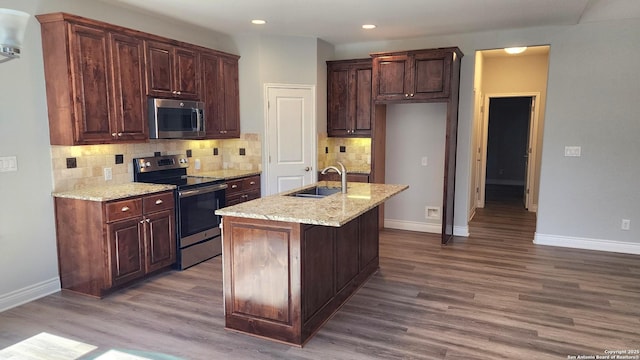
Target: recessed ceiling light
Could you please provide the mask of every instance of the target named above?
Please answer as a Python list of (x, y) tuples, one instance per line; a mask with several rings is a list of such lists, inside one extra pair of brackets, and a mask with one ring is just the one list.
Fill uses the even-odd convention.
[(504, 48), (504, 51), (508, 53), (509, 54), (519, 54), (523, 52), (528, 48), (526, 47), (511, 47), (509, 48)]
[(368, 30), (377, 28), (376, 27), (376, 25), (372, 24), (366, 24), (361, 26), (363, 27), (361, 28)]
[(250, 21), (252, 22), (250, 23), (257, 25), (262, 25), (266, 24), (266, 21), (264, 20), (259, 19), (255, 19)]

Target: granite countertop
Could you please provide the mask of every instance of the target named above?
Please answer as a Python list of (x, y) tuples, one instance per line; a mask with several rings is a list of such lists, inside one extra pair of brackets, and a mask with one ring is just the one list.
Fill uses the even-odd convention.
[(205, 171), (197, 173), (191, 174), (189, 176), (197, 176), (210, 177), (218, 179), (229, 180), (255, 175), (261, 174), (261, 170), (249, 170), (227, 169), (222, 170)]
[(57, 192), (51, 193), (55, 197), (94, 201), (109, 201), (159, 192), (176, 189), (176, 185), (169, 185), (153, 184), (132, 182), (130, 183), (115, 185), (107, 185), (83, 188), (79, 189), (61, 192)]
[(217, 210), (216, 215), (290, 222), (328, 226), (339, 227), (369, 210), (374, 208), (395, 195), (407, 189), (409, 185), (400, 185), (365, 183), (359, 183), (353, 182), (348, 184), (348, 191), (345, 195), (339, 192), (322, 198), (307, 198), (288, 196), (286, 195), (315, 186), (326, 186), (339, 188), (341, 183), (332, 181), (320, 181), (318, 183), (275, 195), (265, 197)]

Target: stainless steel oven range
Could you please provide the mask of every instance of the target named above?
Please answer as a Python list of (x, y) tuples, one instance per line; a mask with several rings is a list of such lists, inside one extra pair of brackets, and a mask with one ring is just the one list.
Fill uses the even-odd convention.
[(182, 270), (208, 259), (221, 254), (221, 232), (220, 227), (221, 217), (214, 214), (216, 209), (224, 207), (226, 185), (223, 180), (210, 177), (187, 176), (188, 158), (181, 155), (168, 155), (133, 159), (134, 181), (139, 182), (176, 185), (175, 196), (176, 203), (177, 261), (175, 267)]

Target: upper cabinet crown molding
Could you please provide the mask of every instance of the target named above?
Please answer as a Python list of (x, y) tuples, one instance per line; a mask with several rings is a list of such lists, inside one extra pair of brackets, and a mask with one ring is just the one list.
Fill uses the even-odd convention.
[(373, 96), (376, 103), (432, 102), (448, 101), (451, 96), (453, 77), (458, 76), (451, 66), (463, 56), (462, 52), (456, 47), (446, 48), (379, 53), (371, 54), (373, 61)]
[[(224, 137), (240, 137), (239, 123), (238, 56), (66, 13), (54, 13), (35, 16), (41, 24), (44, 65), (49, 117), (50, 141), (51, 145), (80, 145), (148, 141), (147, 95), (155, 97), (203, 100), (209, 109), (223, 109), (225, 116), (212, 115), (206, 125), (233, 130), (224, 132)], [(209, 84), (202, 81), (201, 60), (205, 53), (222, 59), (219, 71), (225, 73), (219, 77), (224, 80), (218, 84)], [(213, 93), (222, 95), (211, 96), (201, 95), (210, 87), (215, 87)], [(221, 137), (207, 133), (207, 138)], [(221, 126), (217, 126), (219, 121), (226, 122)], [(231, 84), (231, 88), (224, 87)]]

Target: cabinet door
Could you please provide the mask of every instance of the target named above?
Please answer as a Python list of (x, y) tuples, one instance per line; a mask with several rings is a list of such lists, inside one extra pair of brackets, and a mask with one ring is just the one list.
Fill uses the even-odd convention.
[(303, 323), (305, 323), (328, 302), (332, 299), (336, 292), (335, 285), (334, 258), (335, 260), (335, 236), (333, 228), (322, 226), (306, 226), (303, 230), (301, 251), (302, 263), (304, 267), (302, 271), (302, 297), (303, 301), (302, 308), (302, 315)]
[(199, 78), (200, 74), (198, 54), (192, 50), (184, 48), (175, 48), (175, 60), (174, 67), (175, 71), (174, 78), (173, 89), (176, 93), (173, 95), (183, 99), (188, 99), (199, 100), (200, 96), (199, 87)]
[(378, 261), (379, 243), (378, 212), (378, 206), (362, 215), (360, 218), (360, 270), (364, 269), (371, 261)]
[(345, 286), (360, 272), (359, 263), (359, 218), (353, 220), (341, 227), (335, 229), (336, 234), (336, 291), (340, 291)]
[(221, 107), (223, 107), (222, 118), (221, 120), (225, 138), (240, 137), (239, 98), (239, 82), (238, 75), (239, 71), (237, 59), (225, 58), (221, 58), (221, 75), (223, 87)]
[(110, 127), (110, 112), (109, 99), (111, 74), (110, 73), (108, 50), (108, 37), (106, 31), (86, 26), (75, 24), (70, 24), (70, 49), (72, 61), (71, 76), (74, 82), (75, 136), (77, 144), (86, 144), (107, 142), (112, 140), (112, 131)]
[(112, 109), (113, 133), (118, 140), (144, 140), (148, 139), (147, 111), (144, 80), (144, 50), (142, 40), (121, 34), (111, 34), (111, 54), (113, 74), (113, 105)]
[(109, 262), (111, 269), (111, 286), (123, 284), (145, 275), (144, 246), (143, 240), (144, 236), (143, 227), (141, 223), (141, 217), (112, 223), (107, 225), (109, 256)]
[(328, 127), (327, 131), (329, 136), (347, 136), (350, 122), (349, 103), (350, 90), (349, 86), (350, 80), (350, 72), (348, 67), (329, 67), (328, 72), (328, 97), (327, 101), (328, 107)]
[(452, 53), (441, 51), (430, 51), (426, 52), (413, 54), (412, 77), (413, 99), (418, 100), (425, 99), (448, 98), (450, 91), (450, 80), (448, 75), (451, 71)]
[(392, 55), (390, 56), (382, 56), (374, 58), (374, 70), (376, 71), (373, 88), (375, 99), (379, 101), (384, 101), (403, 100), (409, 96), (410, 92), (409, 82), (411, 78), (409, 74), (410, 66), (408, 55)]
[(222, 110), (219, 104), (221, 101), (223, 89), (220, 77), (220, 58), (214, 54), (203, 53), (200, 58), (201, 60), (202, 82), (201, 99), (204, 103), (204, 110), (206, 138), (216, 138), (221, 137), (223, 128), (222, 123)]
[(352, 87), (353, 99), (352, 120), (353, 118), (352, 135), (371, 136), (372, 98), (372, 69), (370, 65), (365, 67), (356, 67), (353, 72), (354, 83)]
[(172, 209), (145, 215), (146, 263), (146, 272), (148, 273), (173, 264), (176, 259), (176, 242), (174, 226), (174, 213)]
[(147, 74), (147, 95), (157, 97), (174, 97), (172, 80), (174, 71), (173, 64), (173, 49), (171, 45), (157, 42), (147, 41), (146, 46)]

